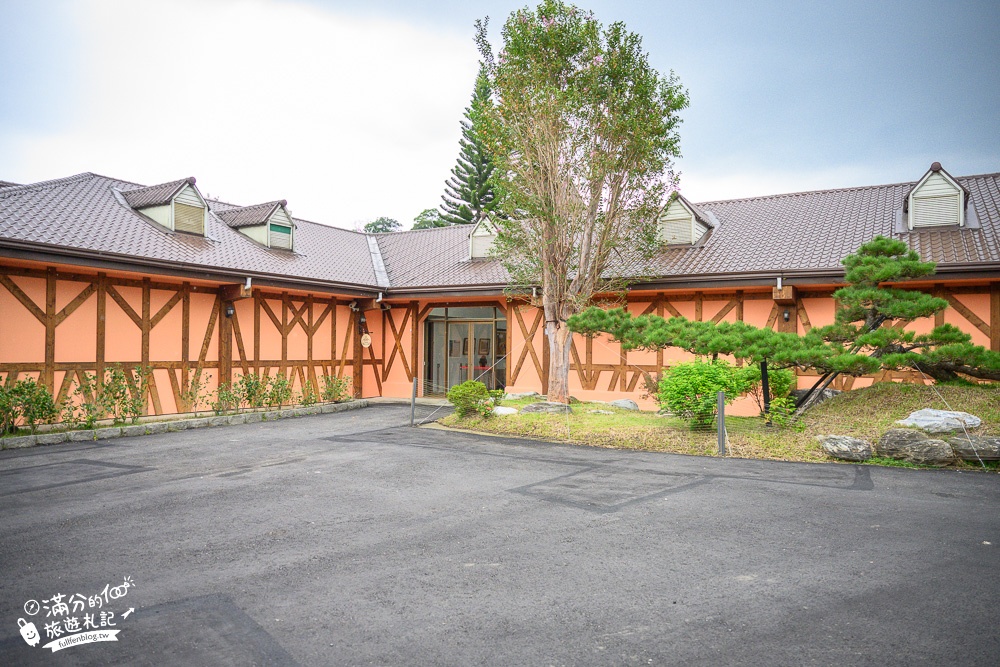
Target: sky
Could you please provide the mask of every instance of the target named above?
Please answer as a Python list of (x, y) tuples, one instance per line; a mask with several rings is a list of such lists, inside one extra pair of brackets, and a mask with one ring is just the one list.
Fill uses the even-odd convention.
[[(89, 171), (148, 185), (195, 175), (204, 195), (243, 205), (285, 198), (295, 217), (351, 229), (383, 215), (409, 226), (420, 211), (437, 206), (458, 154), (461, 116), (470, 99), (479, 60), (473, 41), (475, 19), (490, 17), (490, 39), (499, 46), (503, 20), (525, 2), (271, 0), (0, 0), (0, 153), (0, 179), (24, 184)], [(1000, 1), (867, 1), (644, 2), (581, 0), (605, 24), (619, 20), (641, 35), (652, 65), (662, 73), (674, 71), (690, 94), (691, 105), (681, 113), (681, 193), (696, 202), (790, 192), (917, 180), (937, 160), (953, 175), (1000, 172)]]

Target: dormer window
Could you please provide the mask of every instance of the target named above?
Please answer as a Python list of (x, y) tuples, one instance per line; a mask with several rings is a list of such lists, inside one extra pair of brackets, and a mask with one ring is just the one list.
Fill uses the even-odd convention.
[(955, 226), (960, 227), (966, 226), (966, 212), (968, 197), (968, 191), (943, 169), (939, 162), (934, 162), (929, 170), (905, 196), (903, 206), (908, 229), (912, 229)]
[(197, 179), (193, 177), (171, 182), (127, 191), (121, 193), (129, 205), (157, 224), (169, 230), (204, 236), (207, 207), (204, 199), (195, 185)]
[(658, 237), (661, 242), (670, 245), (691, 245), (699, 241), (712, 226), (707, 216), (703, 213), (697, 207), (677, 193), (661, 215), (658, 222)]
[(293, 250), (295, 225), (286, 207), (288, 203), (284, 200), (255, 205), (235, 208), (215, 212), (228, 226), (269, 248), (285, 250)]
[(489, 257), (498, 233), (498, 227), (488, 218), (483, 218), (473, 229), (470, 235), (470, 258), (475, 259), (485, 258)]
[(271, 222), (269, 232), (269, 246), (273, 248), (277, 248), (289, 250), (292, 248), (291, 238), (292, 232), (292, 227)]

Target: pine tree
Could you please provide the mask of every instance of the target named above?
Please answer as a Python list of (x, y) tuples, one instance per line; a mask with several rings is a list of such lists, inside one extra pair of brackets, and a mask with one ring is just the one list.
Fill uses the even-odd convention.
[(465, 111), (465, 120), (461, 121), (462, 135), (460, 142), (460, 154), (456, 165), (452, 170), (452, 176), (446, 183), (443, 199), (441, 218), (450, 224), (476, 224), (494, 208), (497, 200), (489, 179), (494, 167), (477, 130), (477, 125), (481, 110), (490, 103), (491, 90), (485, 71), (482, 67), (477, 77), (471, 104)]

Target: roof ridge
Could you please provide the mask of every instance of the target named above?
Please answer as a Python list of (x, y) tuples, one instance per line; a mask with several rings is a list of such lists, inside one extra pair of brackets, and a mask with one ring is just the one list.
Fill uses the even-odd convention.
[(435, 227), (418, 229), (408, 229), (386, 232), (364, 233), (376, 236), (385, 236), (392, 235), (397, 236), (401, 234), (415, 232), (420, 232), (437, 231), (459, 227), (468, 227), (471, 231), (476, 225), (472, 223), (462, 223), (460, 224), (451, 224), (439, 227)]
[[(699, 206), (706, 206), (710, 204), (728, 203), (785, 197), (824, 194), (862, 190), (870, 190), (893, 187), (911, 186), (920, 181), (918, 179), (910, 181), (891, 183), (843, 187), (770, 194), (728, 199), (720, 199), (697, 202), (693, 202)], [(960, 181), (964, 180), (1000, 176), (1000, 172), (988, 173), (953, 177)]]
[[(287, 205), (287, 201), (283, 199), (276, 200), (243, 206), (239, 206), (226, 203), (226, 205), (233, 206), (234, 208), (222, 212), (226, 212), (258, 207), (273, 206), (277, 204)], [(223, 201), (218, 203), (224, 203)]]
[(195, 185), (195, 177), (190, 176), (182, 178), (151, 185), (140, 185), (134, 189), (121, 191), (124, 194), (132, 194), (144, 189), (149, 189), (167, 186), (168, 185), (177, 185), (184, 183)]
[(84, 172), (70, 176), (32, 183), (11, 186), (2, 188), (0, 192), (0, 197), (5, 197), (12, 194), (30, 191), (52, 187), (68, 183), (85, 180), (100, 176), (91, 172)]
[[(296, 223), (303, 223), (320, 227), (367, 236), (367, 233), (361, 232), (351, 229), (345, 228), (330, 224), (322, 223), (297, 217), (290, 215), (291, 219)], [(211, 209), (211, 204), (221, 204), (225, 206), (230, 206), (235, 209), (246, 208), (246, 207), (216, 198), (210, 198), (206, 197), (206, 201), (210, 204), (209, 208)], [(224, 212), (212, 210), (212, 213), (217, 216)], [(275, 200), (278, 201), (285, 201), (283, 200)]]

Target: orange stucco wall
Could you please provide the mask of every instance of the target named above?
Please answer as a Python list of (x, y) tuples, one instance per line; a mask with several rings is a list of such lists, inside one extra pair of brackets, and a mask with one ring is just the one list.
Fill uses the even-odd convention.
[[(291, 379), (295, 393), (301, 392), (304, 379), (320, 389), (323, 374), (350, 376), (353, 372), (354, 338), (348, 299), (331, 295), (257, 290), (254, 297), (234, 301), (235, 313), (223, 328), (224, 313), (215, 283), (111, 272), (99, 274), (74, 267), (49, 267), (28, 262), (13, 262), (0, 268), (9, 285), (0, 286), (0, 381), (33, 378), (48, 385), (59, 400), (72, 395), (80, 373), (95, 374), (103, 362), (104, 369), (116, 365), (129, 369), (147, 366), (153, 375), (147, 400), (147, 412), (172, 413), (184, 409), (178, 393), (184, 391), (185, 381), (199, 372), (206, 386), (200, 409), (209, 408), (209, 392), (217, 390), (222, 373), (220, 329), (229, 329), (232, 380), (247, 372), (271, 376), (280, 373)], [(379, 395), (372, 368), (381, 365), (381, 338), (373, 335), (374, 361), (367, 357), (363, 396)], [(33, 304), (44, 320), (56, 315), (51, 352), (47, 352), (46, 326), (14, 292)], [(98, 324), (99, 300), (104, 302), (103, 328)], [(46, 269), (54, 269), (50, 296)], [(275, 316), (277, 324), (266, 314), (265, 303)], [(149, 336), (144, 355), (144, 328)], [(72, 308), (59, 322), (61, 310)], [(76, 298), (89, 289), (82, 302)]]
[[(185, 408), (177, 398), (185, 379), (201, 371), (209, 391), (215, 390), (228, 364), (233, 381), (244, 373), (284, 374), (299, 393), (304, 381), (320, 386), (322, 375), (356, 376), (357, 314), (350, 309), (351, 296), (255, 288), (252, 297), (234, 300), (235, 315), (226, 320), (218, 283), (48, 265), (5, 259), (0, 271), (0, 379), (33, 377), (48, 384), (60, 399), (70, 393), (78, 372), (94, 373), (100, 365), (149, 366), (154, 381), (146, 403), (149, 412), (170, 413)], [(477, 299), (387, 301), (364, 315), (372, 346), (361, 352), (360, 396), (410, 397), (413, 377), (425, 378), (424, 316), (432, 306), (493, 305), (506, 312), (508, 392), (544, 391), (546, 351), (540, 310), (522, 302), (488, 297)], [(606, 337), (576, 337), (570, 380), (571, 394), (583, 400), (611, 400), (628, 396), (651, 410), (656, 404), (647, 395), (644, 376), (692, 357), (679, 350), (627, 352)], [(690, 319), (742, 320), (757, 326), (783, 326), (779, 320), (786, 306), (775, 306), (769, 286), (735, 293), (727, 291), (631, 293), (627, 307), (634, 314), (652, 312), (668, 317), (675, 312)], [(962, 307), (949, 307), (941, 318), (971, 334), (975, 344), (999, 346), (984, 330), (992, 326), (990, 286), (966, 285), (952, 296)], [(833, 321), (834, 302), (828, 295), (833, 286), (807, 292), (789, 312), (799, 333)], [(757, 406), (747, 399), (730, 408), (737, 414), (754, 414)], [(898, 376), (850, 379), (846, 385), (857, 387)], [(934, 326), (933, 317), (912, 323), (909, 328), (922, 333)], [(103, 341), (99, 319), (99, 302), (104, 301)], [(803, 374), (799, 386), (809, 386), (814, 378)], [(229, 331), (228, 342), (219, 333)]]

